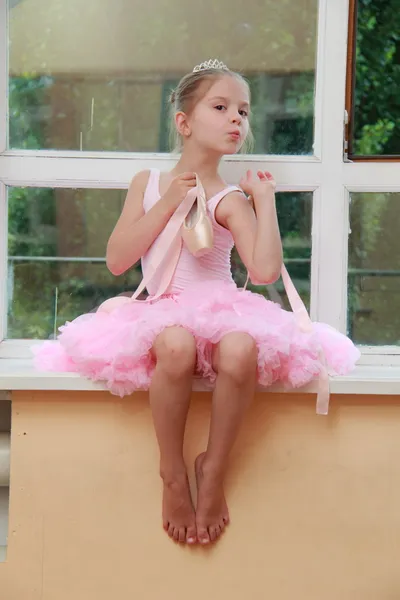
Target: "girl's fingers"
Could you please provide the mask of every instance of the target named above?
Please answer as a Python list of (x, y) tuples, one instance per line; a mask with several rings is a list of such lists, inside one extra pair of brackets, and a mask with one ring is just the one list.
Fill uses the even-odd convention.
[(259, 171), (257, 173), (259, 179), (267, 179), (271, 181), (274, 181), (274, 177), (273, 176), (270, 172), (266, 171), (265, 172)]
[(266, 178), (272, 180), (274, 179), (273, 175), (269, 172), (268, 171), (262, 172), (263, 171), (258, 171), (257, 173), (260, 178)]

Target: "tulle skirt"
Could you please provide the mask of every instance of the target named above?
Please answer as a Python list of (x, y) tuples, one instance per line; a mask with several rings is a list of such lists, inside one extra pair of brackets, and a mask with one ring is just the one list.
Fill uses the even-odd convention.
[(299, 387), (318, 377), (322, 369), (327, 368), (330, 375), (344, 375), (352, 370), (359, 357), (359, 351), (347, 337), (324, 323), (314, 323), (311, 332), (301, 331), (293, 313), (255, 293), (241, 290), (231, 283), (208, 282), (195, 285), (182, 293), (164, 296), (152, 302), (127, 302), (110, 313), (99, 312), (82, 315), (61, 327), (57, 341), (48, 341), (34, 347), (35, 365), (39, 370), (63, 372), (76, 372), (95, 381), (102, 381), (112, 393), (123, 396), (136, 390), (149, 388), (155, 364), (151, 349), (157, 336), (167, 327), (181, 326), (193, 334), (197, 348), (196, 374), (213, 384), (216, 376), (212, 366), (212, 348), (227, 334), (233, 332), (245, 332), (255, 340), (258, 351), (258, 383), (265, 387), (279, 381), (288, 387)]

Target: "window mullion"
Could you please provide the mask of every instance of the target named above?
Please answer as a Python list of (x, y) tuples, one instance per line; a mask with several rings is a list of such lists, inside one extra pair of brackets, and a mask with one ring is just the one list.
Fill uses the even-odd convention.
[(326, 25), (324, 33), (324, 43), (322, 51), (325, 63), (329, 69), (329, 75), (324, 78), (322, 101), (323, 105), (322, 128), (322, 162), (320, 194), (316, 198), (313, 227), (313, 242), (314, 264), (318, 265), (317, 280), (314, 284), (316, 292), (316, 303), (313, 307), (313, 314), (318, 320), (328, 323), (341, 331), (345, 331), (346, 325), (348, 210), (348, 195), (343, 184), (343, 148), (346, 66), (346, 49), (348, 18), (348, 0), (337, 0), (326, 4)]
[(7, 38), (7, 0), (0, 0), (0, 154), (6, 150), (7, 138), (7, 99), (8, 79)]
[(336, 182), (327, 180), (321, 188), (321, 201), (318, 213), (319, 220), (315, 222), (315, 228), (313, 238), (313, 247), (318, 255), (317, 263), (318, 267), (317, 299), (317, 306), (314, 314), (318, 320), (329, 324), (342, 332), (346, 332), (347, 280), (348, 232), (349, 228), (348, 219), (348, 193), (339, 180)]

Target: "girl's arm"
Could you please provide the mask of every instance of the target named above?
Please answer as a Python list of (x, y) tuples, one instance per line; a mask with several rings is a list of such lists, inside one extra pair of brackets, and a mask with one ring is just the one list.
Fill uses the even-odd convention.
[(253, 196), (255, 210), (241, 192), (234, 192), (226, 196), (219, 204), (216, 211), (216, 218), (221, 224), (230, 230), (234, 239), (235, 245), (242, 260), (248, 270), (252, 281), (259, 284), (263, 283), (267, 284), (275, 282), (279, 277), (282, 264), (282, 246), (276, 212), (274, 186), (271, 179), (261, 179), (259, 174), (259, 181), (249, 184), (249, 174), (246, 182), (242, 180), (241, 185), (244, 190)]
[(194, 173), (186, 173), (174, 178), (166, 193), (154, 205), (147, 213), (144, 212), (143, 203), (144, 194), (149, 178), (149, 171), (141, 171), (134, 177), (129, 187), (122, 212), (108, 241), (106, 255), (106, 265), (113, 275), (119, 275), (123, 273), (137, 262), (143, 256), (166, 225), (168, 221), (186, 195), (190, 188), (194, 186), (196, 182)]

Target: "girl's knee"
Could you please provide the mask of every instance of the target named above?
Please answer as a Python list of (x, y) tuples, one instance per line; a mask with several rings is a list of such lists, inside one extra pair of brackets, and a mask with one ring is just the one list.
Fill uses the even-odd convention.
[(230, 376), (240, 383), (246, 381), (250, 376), (254, 374), (257, 364), (257, 348), (255, 340), (249, 334), (243, 333), (232, 333), (224, 337), (220, 342), (217, 363), (217, 371)]
[(181, 376), (193, 372), (196, 360), (196, 346), (194, 338), (187, 330), (177, 327), (171, 327), (164, 330), (157, 338), (153, 348), (157, 363), (161, 365), (164, 370), (171, 376)]

